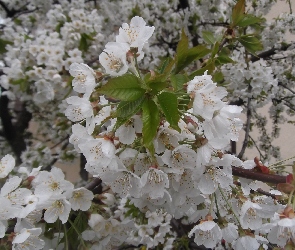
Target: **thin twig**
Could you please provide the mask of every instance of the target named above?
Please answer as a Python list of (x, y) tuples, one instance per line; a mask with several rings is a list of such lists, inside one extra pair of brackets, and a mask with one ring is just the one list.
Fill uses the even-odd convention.
[(254, 144), (254, 145), (259, 153), (260, 157), (261, 158), (265, 158), (262, 153), (258, 146), (253, 138), (249, 135), (249, 137), (252, 141)]
[(287, 86), (281, 82), (278, 82), (278, 85), (283, 87), (288, 90), (293, 94), (295, 95), (295, 91), (291, 89)]

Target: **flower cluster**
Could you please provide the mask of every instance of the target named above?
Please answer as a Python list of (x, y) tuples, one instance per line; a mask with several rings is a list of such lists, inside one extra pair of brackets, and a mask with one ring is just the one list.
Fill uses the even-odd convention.
[[(277, 137), (285, 105), (292, 116), (294, 109), (294, 45), (286, 45), (282, 35), (286, 28), (293, 32), (294, 14), (281, 15), (274, 23), (267, 23), (255, 14), (269, 9), (273, 3), (263, 1), (247, 4), (242, 0), (213, 0), (209, 6), (206, 1), (168, 1), (145, 2), (101, 0), (98, 7), (96, 1), (46, 1), (32, 0), (27, 6), (14, 0), (1, 2), (0, 14), (7, 17), (1, 26), (0, 51), (1, 102), (0, 113), (0, 151), (3, 156), (0, 163), (1, 188), (0, 193), (0, 237), (5, 249), (67, 249), (75, 247), (81, 249), (112, 249), (144, 246), (148, 249), (195, 249), (196, 245), (214, 249), (266, 249), (272, 244), (284, 248), (295, 248), (294, 196), (295, 184), (291, 174), (287, 178), (276, 175), (284, 166), (274, 164), (266, 167), (258, 159), (243, 161), (245, 146), (255, 145), (264, 159), (278, 156), (278, 151), (272, 144), (266, 130), (266, 119), (259, 116), (256, 109), (272, 101), (271, 117), (274, 121), (273, 137)], [(84, 183), (74, 186), (54, 164), (62, 159), (71, 159), (75, 156), (81, 157), (81, 174), (93, 176), (92, 181), (83, 187)], [(229, 143), (237, 141), (243, 125), (240, 116), (243, 105), (246, 109), (247, 121), (244, 127), (246, 134), (241, 153), (237, 157)], [(32, 135), (25, 129), (31, 119), (39, 124), (40, 139)], [(241, 177), (255, 177), (280, 184), (270, 187), (268, 192), (261, 190), (261, 182)], [(259, 145), (249, 136), (254, 125), (260, 129), (261, 135)], [(132, 17), (131, 21), (118, 28), (117, 24)], [(260, 54), (262, 47), (271, 49)], [(16, 158), (7, 153), (11, 148)], [(270, 30), (277, 34), (269, 36)], [(264, 38), (262, 42), (256, 32)]]

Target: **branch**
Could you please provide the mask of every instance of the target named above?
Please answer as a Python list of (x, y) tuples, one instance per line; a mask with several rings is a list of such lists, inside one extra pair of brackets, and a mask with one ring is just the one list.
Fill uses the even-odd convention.
[(81, 180), (87, 181), (88, 179), (88, 173), (85, 168), (85, 166), (87, 162), (87, 161), (84, 155), (82, 154), (80, 154), (80, 173), (79, 171), (80, 177), (83, 179)]
[(268, 58), (273, 55), (276, 54), (276, 51), (285, 51), (292, 45), (290, 44), (283, 44), (280, 49), (276, 48), (270, 48), (272, 49), (259, 53), (261, 54), (255, 55), (257, 56), (252, 55), (250, 60), (252, 61), (250, 62), (255, 62), (260, 60), (262, 58)]
[(94, 189), (102, 184), (102, 180), (99, 178), (95, 178), (84, 187), (89, 190), (93, 190)]
[(281, 183), (286, 183), (286, 176), (282, 176), (278, 175), (267, 174), (256, 172), (255, 171), (241, 168), (232, 166), (232, 174), (235, 176), (242, 177), (248, 179), (256, 180), (268, 183), (278, 184)]
[(288, 90), (293, 94), (295, 95), (295, 91), (291, 89), (287, 86), (281, 82), (278, 82), (278, 85), (283, 87)]
[(14, 14), (14, 12), (8, 9), (7, 5), (2, 1), (0, 1), (0, 5), (4, 10), (6, 13), (7, 17), (12, 17)]
[[(250, 131), (251, 119), (251, 99), (252, 98), (248, 97), (247, 110), (247, 121), (245, 131), (245, 138), (243, 142), (242, 148), (240, 152), (237, 157), (241, 159), (242, 158), (248, 144), (249, 135)], [(250, 85), (249, 88), (251, 88)]]
[(13, 118), (8, 107), (9, 105), (9, 100), (7, 96), (3, 95), (0, 98), (0, 118), (2, 123), (3, 129), (3, 136), (7, 141), (11, 147), (15, 155), (16, 160), (17, 164), (21, 164), (21, 153), (26, 150), (26, 145), (24, 133), (27, 128), (32, 117), (31, 113), (27, 111), (25, 107), (26, 103), (16, 100), (15, 107), (16, 114), (17, 114), (15, 123), (12, 122)]

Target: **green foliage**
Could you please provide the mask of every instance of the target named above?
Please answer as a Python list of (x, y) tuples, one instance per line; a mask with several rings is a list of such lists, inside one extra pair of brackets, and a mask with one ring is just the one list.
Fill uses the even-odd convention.
[(84, 52), (88, 51), (89, 46), (90, 48), (91, 42), (92, 41), (94, 41), (93, 37), (85, 33), (83, 33), (82, 32), (80, 41), (79, 46), (78, 49)]
[(110, 79), (107, 83), (97, 90), (99, 93), (104, 94), (109, 97), (124, 101), (134, 101), (138, 99), (145, 94), (145, 90), (141, 88), (140, 84), (140, 80), (135, 76), (131, 74), (125, 74), (125, 75), (117, 77)]
[(189, 78), (185, 75), (179, 74), (175, 74), (177, 75), (171, 75), (170, 78), (172, 86), (175, 92), (177, 92), (183, 89), (183, 85), (189, 81)]
[(21, 78), (23, 79), (11, 80), (10, 79), (10, 83), (14, 85), (19, 85), (20, 90), (24, 92), (26, 92), (27, 91), (30, 84), (29, 83), (27, 78)]
[(248, 51), (253, 54), (255, 54), (257, 50), (258, 51), (261, 51), (263, 48), (263, 46), (260, 40), (252, 34), (248, 34), (250, 35), (244, 35), (239, 37), (238, 40), (245, 48)]
[(252, 25), (261, 23), (263, 20), (263, 19), (250, 14), (245, 14), (241, 20), (237, 23), (237, 26), (242, 27), (252, 26)]
[(145, 99), (145, 100), (142, 107), (142, 115), (143, 127), (142, 131), (143, 135), (143, 142), (145, 147), (149, 149), (149, 150), (152, 155), (154, 154), (153, 139), (155, 138), (160, 121), (160, 117), (159, 110), (157, 106), (153, 100), (149, 99)]
[(177, 97), (174, 93), (168, 92), (163, 92), (157, 96), (157, 99), (162, 111), (164, 114), (166, 119), (169, 123), (171, 127), (179, 132), (181, 132), (181, 131), (178, 125), (178, 120), (179, 122), (180, 118), (178, 110), (178, 104)]
[(142, 96), (138, 99), (133, 101), (121, 101), (118, 106), (116, 112), (116, 116), (121, 118), (125, 118), (129, 119), (130, 117), (134, 115), (139, 111), (142, 106), (144, 100), (144, 96)]
[(239, 0), (233, 8), (232, 14), (231, 18), (232, 18), (231, 22), (231, 27), (233, 27), (237, 26), (238, 23), (243, 20), (245, 11), (245, 0)]
[(70, 240), (71, 238), (70, 245), (75, 248), (80, 245), (80, 243), (84, 244), (84, 242), (81, 235), (82, 235), (82, 232), (86, 230), (88, 226), (88, 219), (86, 214), (82, 212), (79, 212), (79, 213), (75, 219), (74, 218), (74, 222), (71, 222), (69, 219), (70, 225), (70, 227), (68, 231), (67, 232), (67, 236)]
[(179, 73), (179, 72), (190, 64), (195, 60), (202, 58), (207, 55), (210, 51), (210, 49), (209, 49), (203, 45), (199, 45), (195, 47), (189, 49), (188, 46), (189, 45), (188, 38), (184, 31), (184, 29), (182, 32), (181, 39), (178, 44), (176, 51), (176, 65), (174, 71), (175, 73)]
[(209, 31), (202, 31), (202, 36), (205, 42), (212, 45), (216, 42), (216, 38), (215, 38), (213, 33)]
[(147, 81), (146, 83), (148, 87), (152, 90), (152, 93), (156, 94), (162, 90), (167, 86), (167, 76), (165, 75), (158, 75), (152, 78), (152, 79)]
[(7, 47), (5, 46), (9, 44), (12, 45), (13, 43), (13, 42), (6, 40), (0, 38), (0, 54), (6, 53), (7, 51), (5, 47)]
[(215, 60), (209, 60), (205, 66), (193, 72), (189, 75), (189, 79), (191, 80), (196, 76), (203, 75), (205, 71), (209, 70), (208, 71), (208, 74), (210, 74), (214, 71), (215, 67)]

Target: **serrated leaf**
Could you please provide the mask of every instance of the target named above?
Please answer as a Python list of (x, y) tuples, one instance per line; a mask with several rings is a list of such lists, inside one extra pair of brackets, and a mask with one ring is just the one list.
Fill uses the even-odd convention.
[(263, 49), (263, 46), (260, 40), (255, 37), (256, 36), (250, 35), (246, 35), (238, 38), (238, 40), (245, 48), (245, 49), (251, 53), (255, 54), (256, 51), (259, 51)]
[(212, 45), (214, 44), (216, 40), (213, 33), (209, 31), (202, 31), (202, 36), (205, 42)]
[(233, 6), (232, 15), (232, 22), (231, 26), (234, 27), (236, 26), (238, 22), (239, 22), (244, 18), (245, 8), (245, 0), (238, 0), (238, 1), (234, 7)]
[(127, 118), (128, 119), (132, 116), (136, 114), (140, 109), (144, 100), (144, 96), (143, 96), (138, 99), (134, 101), (121, 101), (117, 107), (116, 113), (117, 117), (123, 118)]
[(168, 92), (163, 92), (157, 96), (158, 102), (164, 114), (167, 121), (169, 122), (170, 126), (179, 132), (180, 132), (180, 129), (178, 125), (178, 122), (180, 118), (178, 111), (178, 104), (177, 97), (174, 93)]
[(253, 15), (249, 14), (244, 15), (243, 17), (236, 25), (241, 27), (245, 27), (255, 24), (261, 23), (262, 21), (262, 19)]
[(177, 75), (171, 75), (170, 78), (172, 86), (176, 92), (177, 91), (178, 91), (183, 89), (183, 85), (189, 81), (189, 78), (185, 75), (179, 74), (175, 74)]
[(160, 74), (167, 73), (169, 74), (171, 71), (174, 64), (174, 59), (170, 58), (170, 57), (166, 58), (165, 59), (162, 63), (158, 70)]
[(156, 94), (162, 90), (167, 86), (167, 75), (160, 74), (155, 76), (150, 80), (147, 81), (146, 84), (150, 89), (152, 89), (154, 94)]
[(143, 135), (143, 142), (145, 147), (146, 147), (153, 153), (154, 149), (153, 148), (153, 139), (155, 138), (160, 121), (160, 117), (159, 110), (157, 106), (154, 102), (154, 101), (150, 99), (146, 99), (143, 104), (142, 107), (142, 117), (143, 127), (142, 131)]
[(133, 101), (138, 99), (145, 94), (145, 90), (140, 87), (140, 82), (138, 78), (133, 75), (129, 74), (125, 75), (121, 76), (110, 79), (107, 83), (97, 90), (98, 92), (106, 95), (113, 98), (124, 101)]

